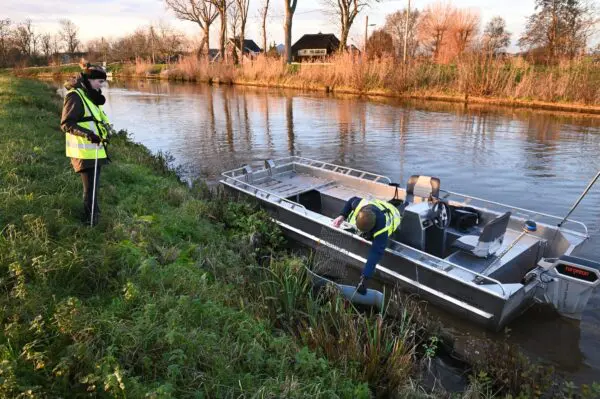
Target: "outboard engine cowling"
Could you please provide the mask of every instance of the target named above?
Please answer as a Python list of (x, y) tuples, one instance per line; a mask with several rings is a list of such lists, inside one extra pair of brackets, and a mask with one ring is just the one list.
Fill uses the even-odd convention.
[(585, 259), (572, 256), (563, 255), (558, 259), (542, 274), (539, 277), (544, 284), (545, 288), (542, 301), (553, 305), (560, 314), (566, 317), (576, 319), (581, 319), (581, 315), (585, 308), (591, 295), (595, 292), (600, 283), (600, 263)]

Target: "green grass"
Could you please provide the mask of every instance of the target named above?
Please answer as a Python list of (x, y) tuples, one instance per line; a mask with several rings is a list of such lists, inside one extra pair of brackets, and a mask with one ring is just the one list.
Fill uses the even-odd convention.
[[(239, 271), (256, 264), (254, 251), (247, 238), (267, 227), (267, 218), (252, 206), (211, 198), (200, 188), (191, 191), (166, 169), (162, 159), (152, 157), (144, 147), (130, 143), (123, 134), (115, 137), (110, 150), (114, 163), (104, 169), (100, 200), (103, 213), (100, 223), (95, 229), (80, 225), (80, 182), (64, 155), (64, 138), (58, 127), (60, 104), (48, 87), (38, 82), (0, 76), (0, 229), (0, 276), (2, 332), (0, 336), (0, 396), (73, 397), (91, 395), (118, 397), (367, 397), (371, 394), (366, 383), (354, 378), (273, 325), (272, 319), (259, 317), (257, 301), (243, 296), (233, 277), (245, 279)], [(205, 216), (212, 211), (223, 221), (215, 222)], [(224, 276), (222, 281), (214, 280), (217, 274)]]

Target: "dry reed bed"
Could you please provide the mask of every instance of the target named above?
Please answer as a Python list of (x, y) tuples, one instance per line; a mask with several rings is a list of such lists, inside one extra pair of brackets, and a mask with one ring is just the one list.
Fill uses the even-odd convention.
[[(328, 63), (318, 63), (286, 66), (280, 60), (262, 57), (239, 66), (214, 63), (189, 57), (161, 73), (162, 77), (181, 80), (259, 85), (369, 94), (430, 97), (454, 96), (464, 99), (471, 97), (497, 98), (512, 101), (534, 101), (554, 103), (572, 103), (589, 106), (600, 106), (600, 66), (588, 60), (575, 60), (548, 67), (531, 65), (521, 58), (512, 58), (501, 60), (476, 55), (466, 56), (455, 64), (443, 65), (426, 62), (413, 63), (405, 67), (392, 58), (385, 58), (367, 61), (351, 55), (340, 55), (332, 58)], [(153, 66), (146, 64), (134, 68), (146, 72)]]

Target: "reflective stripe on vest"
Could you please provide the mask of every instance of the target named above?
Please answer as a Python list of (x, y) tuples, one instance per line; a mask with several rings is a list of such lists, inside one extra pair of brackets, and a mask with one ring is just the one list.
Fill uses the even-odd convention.
[(385, 201), (381, 201), (376, 199), (370, 200), (362, 199), (357, 206), (351, 213), (349, 216), (348, 224), (356, 225), (356, 218), (359, 212), (364, 206), (373, 205), (384, 213), (386, 220), (386, 226), (373, 234), (373, 238), (387, 231), (389, 238), (395, 230), (399, 227), (401, 220), (400, 211), (396, 207)]
[[(103, 124), (108, 123), (108, 119), (100, 106), (96, 106), (86, 95), (84, 91), (80, 89), (72, 89), (67, 92), (74, 92), (78, 94), (82, 102), (84, 109), (84, 120), (77, 123), (78, 126), (90, 130), (100, 137), (107, 138), (107, 131)], [(107, 157), (104, 146), (91, 143), (87, 138), (66, 133), (66, 157), (85, 159), (95, 159), (97, 150), (97, 155), (99, 159)]]

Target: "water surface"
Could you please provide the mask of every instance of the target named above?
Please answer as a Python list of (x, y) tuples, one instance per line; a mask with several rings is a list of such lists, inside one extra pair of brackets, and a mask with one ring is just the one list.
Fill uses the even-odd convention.
[[(440, 103), (333, 96), (320, 93), (237, 87), (226, 87), (146, 81), (113, 82), (106, 92), (107, 112), (117, 128), (126, 128), (134, 138), (154, 151), (169, 151), (190, 178), (200, 177), (216, 183), (222, 171), (249, 163), (261, 163), (264, 159), (298, 155), (376, 172), (405, 183), (410, 174), (439, 176), (443, 188), (560, 216), (564, 215), (600, 167), (600, 119), (549, 112)], [(597, 294), (590, 302), (581, 322), (571, 321), (534, 309), (510, 325), (510, 339), (522, 345), (529, 354), (552, 362), (578, 382), (600, 381), (600, 299)], [(583, 256), (600, 260), (600, 182), (584, 200), (572, 217), (588, 224), (593, 236), (579, 252)], [(459, 337), (500, 337), (477, 327), (441, 314)]]

